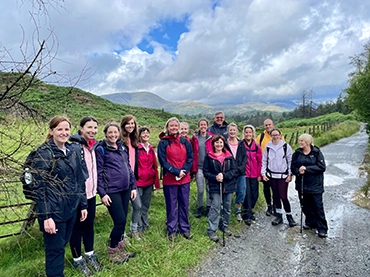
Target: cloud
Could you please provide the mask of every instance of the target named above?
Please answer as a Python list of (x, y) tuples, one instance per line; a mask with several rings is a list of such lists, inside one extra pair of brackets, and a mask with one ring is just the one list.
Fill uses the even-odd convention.
[[(347, 84), (347, 76), (352, 69), (348, 57), (362, 52), (362, 45), (370, 39), (370, 2), (359, 0), (348, 1), (330, 0), (325, 1), (291, 0), (278, 1), (258, 0), (201, 0), (112, 1), (84, 0), (76, 1), (66, 0), (62, 8), (49, 10), (50, 25), (57, 38), (58, 58), (53, 65), (59, 71), (77, 75), (84, 67), (91, 68), (87, 80), (81, 81), (78, 86), (99, 95), (120, 92), (150, 91), (170, 101), (196, 100), (211, 104), (233, 104), (257, 100), (269, 100), (298, 99), (304, 90), (314, 90), (314, 96), (321, 99), (338, 95)], [(21, 24), (30, 41), (28, 34), (35, 30), (26, 12), (31, 8), (26, 4), (19, 6), (7, 0), (0, 13), (0, 24), (7, 27), (0, 30), (1, 45), (15, 53), (22, 39)], [(40, 32), (40, 36), (46, 36), (51, 28), (44, 27)]]

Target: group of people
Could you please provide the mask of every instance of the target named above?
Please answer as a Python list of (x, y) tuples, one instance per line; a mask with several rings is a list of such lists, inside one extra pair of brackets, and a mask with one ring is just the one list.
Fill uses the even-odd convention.
[[(296, 175), (296, 185), (305, 216), (305, 229), (317, 229), (319, 236), (326, 237), (327, 227), (322, 200), (325, 161), (319, 149), (313, 145), (312, 136), (305, 134), (299, 137), (300, 148), (294, 152), (268, 118), (264, 123), (265, 132), (256, 138), (255, 128), (251, 125), (243, 126), (243, 139), (238, 139), (238, 126), (233, 123), (227, 125), (223, 111), (214, 115), (214, 124), (209, 127), (206, 119), (198, 120), (198, 130), (189, 138), (189, 125), (173, 117), (166, 122), (164, 130), (159, 136), (157, 151), (149, 144), (150, 130), (146, 127), (139, 128), (136, 119), (131, 115), (124, 116), (120, 123), (110, 122), (103, 127), (104, 139), (98, 142), (95, 138), (98, 130), (98, 122), (92, 115), (81, 119), (78, 132), (71, 136), (71, 123), (67, 117), (57, 116), (51, 119), (46, 140), (37, 150), (34, 166), (37, 170), (35, 186), (37, 214), (39, 225), (44, 237), (47, 276), (63, 276), (65, 246), (70, 243), (74, 266), (88, 276), (102, 268), (94, 251), (94, 221), (96, 209), (96, 194), (99, 194), (113, 221), (107, 252), (110, 260), (115, 263), (122, 263), (133, 257), (134, 253), (127, 251), (125, 229), (130, 201), (132, 206), (129, 236), (141, 241), (142, 231), (150, 228), (148, 214), (153, 189), (160, 189), (157, 158), (161, 167), (161, 174), (166, 210), (167, 237), (172, 242), (179, 233), (186, 239), (191, 239), (189, 216), (190, 182), (194, 177), (197, 187), (197, 206), (196, 219), (206, 215), (208, 219), (207, 234), (212, 241), (218, 242), (217, 229), (229, 236), (233, 235), (229, 227), (233, 194), (236, 193), (235, 208), (237, 219), (251, 225), (255, 218), (253, 210), (258, 198), (258, 182), (263, 181), (267, 207), (266, 216), (276, 215), (272, 225), (282, 224), (282, 203), (291, 228), (296, 225), (292, 216), (287, 191), (292, 175)], [(206, 205), (204, 210), (204, 195), (206, 195)], [(85, 250), (82, 256), (82, 242)]]

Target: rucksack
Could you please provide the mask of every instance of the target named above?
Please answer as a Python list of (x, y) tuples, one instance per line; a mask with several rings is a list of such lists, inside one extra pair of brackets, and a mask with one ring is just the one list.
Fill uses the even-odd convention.
[(262, 142), (264, 138), (265, 134), (263, 131), (260, 136), (259, 145), (262, 146)]
[(280, 174), (284, 175), (283, 174), (287, 175), (289, 173), (288, 168), (288, 160), (286, 156), (287, 148), (287, 143), (284, 143), (283, 146), (284, 155), (283, 158), (284, 159), (286, 160), (287, 168), (285, 172), (277, 172), (271, 171), (268, 167), (269, 155), (269, 151), (270, 147), (266, 147), (267, 154), (266, 171), (266, 172), (270, 174), (271, 177), (271, 173), (276, 174)]
[[(23, 188), (23, 193), (26, 199), (34, 201), (36, 200), (36, 197), (34, 189), (35, 185), (35, 179), (34, 175), (38, 173), (38, 169), (34, 168), (35, 163), (35, 159), (38, 155), (38, 151), (36, 150), (32, 150), (27, 157), (24, 163), (24, 165), (22, 173), (20, 177), (20, 181), (22, 182)], [(49, 174), (55, 169), (55, 165), (56, 161), (55, 156), (52, 150), (48, 147), (47, 146), (47, 150), (50, 154), (52, 158), (52, 166), (50, 172), (49, 170)]]

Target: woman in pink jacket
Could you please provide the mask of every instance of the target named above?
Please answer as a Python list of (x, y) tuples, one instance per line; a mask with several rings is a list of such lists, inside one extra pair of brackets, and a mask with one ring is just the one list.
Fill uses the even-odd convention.
[(244, 138), (243, 145), (244, 145), (247, 157), (246, 172), (246, 193), (243, 204), (243, 207), (245, 211), (243, 217), (245, 224), (250, 226), (254, 217), (253, 213), (253, 209), (256, 203), (258, 198), (259, 192), (258, 182), (261, 181), (262, 154), (261, 148), (255, 141), (255, 128), (251, 125), (247, 125), (243, 127), (243, 132)]
[(149, 143), (150, 134), (150, 130), (146, 127), (140, 127), (138, 135), (139, 135), (138, 152), (138, 175), (136, 184), (137, 186), (137, 194), (141, 199), (141, 209), (140, 214), (141, 216), (138, 223), (138, 228), (145, 230), (149, 229), (148, 212), (150, 206), (152, 193), (154, 184), (156, 190), (160, 188), (157, 159), (156, 158), (156, 154), (153, 147)]

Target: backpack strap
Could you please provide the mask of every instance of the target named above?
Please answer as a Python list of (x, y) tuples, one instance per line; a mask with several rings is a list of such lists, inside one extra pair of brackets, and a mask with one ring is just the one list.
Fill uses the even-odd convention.
[(288, 160), (286, 156), (287, 150), (287, 143), (284, 143), (283, 147), (284, 155), (283, 157), (286, 161), (286, 171), (284, 172), (275, 172), (270, 170), (268, 166), (269, 158), (269, 153), (270, 147), (267, 147), (266, 145), (267, 157), (266, 168), (266, 172), (270, 174), (270, 178), (271, 176), (271, 174), (276, 174), (287, 175), (289, 173), (288, 168)]
[(264, 139), (265, 134), (263, 131), (260, 136), (259, 144), (261, 147), (262, 143), (263, 139)]

